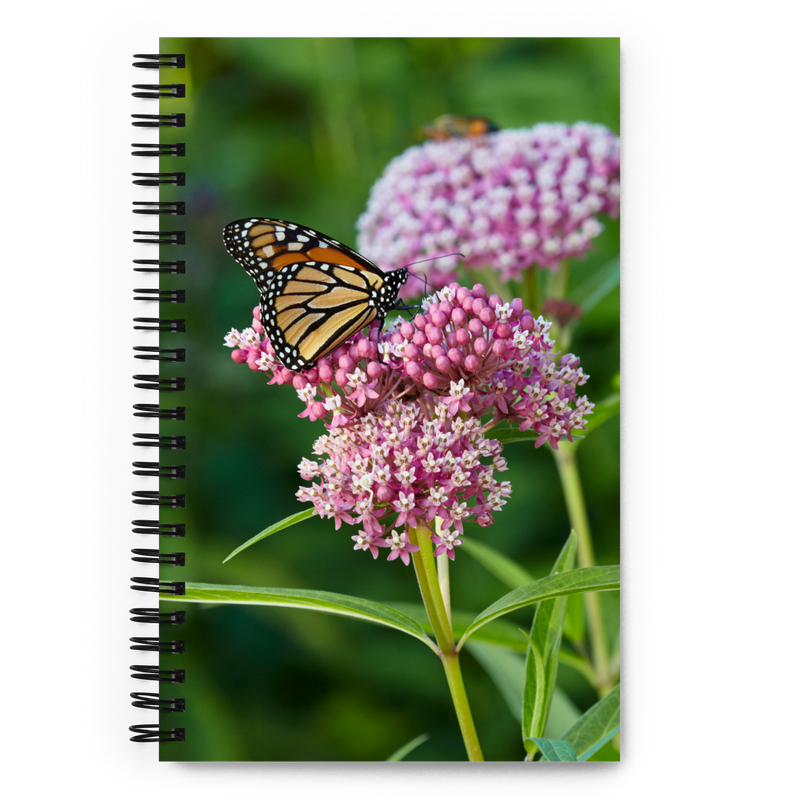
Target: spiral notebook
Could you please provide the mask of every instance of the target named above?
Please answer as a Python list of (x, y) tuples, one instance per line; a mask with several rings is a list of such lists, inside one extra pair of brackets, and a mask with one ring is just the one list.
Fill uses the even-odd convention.
[[(484, 111), (503, 126), (520, 105), (516, 95), (499, 96), (497, 79), (528, 42), (506, 38), (484, 43), (495, 74), (470, 55), (484, 44), (467, 39), (307, 37), (152, 37), (152, 45), (130, 58), (130, 185), (132, 297), (132, 480), (129, 723), (130, 748), (154, 762), (383, 760), (423, 732), (431, 735), (431, 760), (463, 760), (463, 748), (442, 672), (429, 653), (406, 647), (389, 628), (293, 608), (191, 602), (191, 584), (312, 589), (374, 599), (400, 609), (421, 603), (413, 569), (354, 551), (349, 532), (316, 515), (237, 554), (238, 547), (271, 525), (309, 507), (298, 502), (298, 463), (311, 452), (323, 426), (308, 419), (294, 386), (271, 384), (265, 374), (234, 360), (225, 339), (231, 329), (245, 331), (258, 313), (259, 293), (251, 274), (235, 261), (222, 233), (233, 221), (257, 217), (292, 220), (357, 250), (357, 225), (374, 183), (394, 157), (424, 140), (422, 126), (447, 110)], [(476, 612), (498, 597), (493, 577), (464, 558), (458, 576), (482, 595), (470, 603)], [(474, 660), (476, 705), (495, 703), (501, 694)], [(554, 466), (549, 463), (531, 485), (553, 485)], [(519, 734), (508, 724), (506, 752), (515, 753)], [(557, 526), (569, 532), (568, 518), (559, 500)], [(531, 514), (520, 501), (503, 516)], [(538, 476), (539, 461), (516, 467)], [(554, 559), (550, 551), (541, 556), (545, 575)], [(449, 108), (444, 103), (461, 92), (461, 107)], [(443, 89), (435, 83), (440, 70), (449, 76)]]
[[(180, 75), (186, 64), (185, 54), (132, 53), (131, 67), (137, 72), (130, 89), (131, 102), (130, 125), (137, 135), (129, 147), (133, 159), (131, 213), (138, 224), (131, 232), (135, 255), (131, 260), (133, 275), (133, 388), (137, 399), (132, 408), (134, 423), (131, 442), (138, 457), (130, 463), (135, 486), (130, 494), (136, 519), (131, 520), (132, 535), (131, 558), (135, 568), (129, 585), (137, 600), (128, 612), (132, 632), (128, 639), (132, 656), (130, 703), (138, 718), (128, 726), (128, 740), (151, 751), (156, 743), (184, 741), (185, 729), (178, 724), (159, 724), (158, 713), (177, 719), (185, 709), (185, 698), (168, 696), (163, 687), (178, 687), (185, 681), (184, 669), (160, 669), (159, 659), (165, 654), (183, 654), (186, 648), (182, 639), (163, 634), (165, 630), (180, 631), (185, 622), (185, 610), (160, 609), (155, 601), (158, 592), (184, 593), (181, 581), (159, 581), (160, 565), (184, 566), (185, 557), (183, 552), (164, 552), (163, 541), (182, 541), (186, 531), (185, 523), (160, 523), (159, 512), (166, 507), (177, 509), (185, 507), (185, 496), (180, 493), (164, 493), (159, 490), (159, 479), (171, 481), (185, 478), (185, 464), (164, 465), (164, 452), (183, 452), (187, 446), (185, 435), (159, 435), (160, 419), (185, 420), (185, 407), (164, 403), (166, 397), (182, 396), (186, 379), (180, 375), (180, 364), (185, 363), (185, 350), (181, 345), (161, 347), (159, 333), (178, 338), (186, 330), (185, 319), (160, 319), (155, 309), (182, 308), (185, 301), (185, 289), (160, 289), (162, 275), (185, 275), (185, 260), (181, 257), (159, 259), (158, 245), (166, 244), (178, 251), (186, 240), (186, 231), (179, 228), (187, 210), (185, 201), (159, 202), (159, 189), (163, 186), (186, 187), (186, 173), (177, 166), (170, 172), (159, 172), (157, 160), (163, 156), (178, 161), (185, 153), (184, 143), (159, 145), (159, 131), (166, 128), (183, 129), (186, 123), (185, 113), (159, 114), (160, 98), (185, 99), (185, 82), (158, 83), (159, 72), (168, 71)], [(165, 217), (178, 222), (167, 232), (160, 220)], [(167, 378), (162, 365), (170, 367)], [(149, 753), (155, 763), (157, 752)]]

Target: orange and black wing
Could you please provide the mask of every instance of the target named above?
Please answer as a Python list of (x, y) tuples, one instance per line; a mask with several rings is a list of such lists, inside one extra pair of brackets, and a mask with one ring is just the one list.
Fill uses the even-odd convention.
[(227, 250), (255, 280), (260, 292), (261, 321), (278, 359), (288, 368), (297, 371), (304, 370), (375, 319), (384, 319), (396, 301), (400, 287), (408, 279), (405, 267), (385, 274), (373, 263), (345, 245), (314, 230), (298, 224), (274, 219), (250, 218), (233, 222), (224, 228), (223, 239)]
[(232, 222), (224, 228), (223, 239), (226, 249), (244, 268), (255, 281), (262, 294), (279, 272), (292, 265), (308, 261), (341, 265), (383, 277), (383, 272), (373, 263), (349, 247), (319, 232), (296, 223), (275, 219), (249, 218)]

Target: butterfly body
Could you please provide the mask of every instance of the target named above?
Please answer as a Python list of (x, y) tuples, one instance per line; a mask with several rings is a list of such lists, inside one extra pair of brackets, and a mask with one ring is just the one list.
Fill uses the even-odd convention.
[(232, 222), (224, 228), (223, 239), (226, 248), (255, 281), (260, 293), (261, 320), (276, 356), (286, 368), (297, 371), (306, 369), (375, 319), (383, 320), (396, 303), (398, 292), (407, 279), (407, 269), (384, 273), (370, 261), (345, 245), (305, 226), (276, 219), (249, 218)]

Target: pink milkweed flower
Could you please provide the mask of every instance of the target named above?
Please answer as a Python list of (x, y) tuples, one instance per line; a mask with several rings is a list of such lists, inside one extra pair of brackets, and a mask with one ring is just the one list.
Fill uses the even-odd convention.
[(446, 553), (452, 561), (455, 557), (455, 548), (463, 543), (462, 540), (457, 538), (455, 533), (449, 532), (443, 532), (444, 536), (431, 535), (430, 540), (438, 545), (434, 551), (434, 555), (438, 556)]
[[(388, 271), (425, 258), (448, 256), (418, 267), (434, 287), (441, 288), (454, 280), (458, 257), (446, 254), (463, 253), (467, 269), (489, 267), (500, 270), (502, 280), (517, 279), (523, 270), (532, 266), (555, 269), (562, 259), (583, 256), (593, 239), (603, 230), (597, 214), (617, 215), (620, 195), (620, 138), (603, 126), (580, 122), (573, 125), (541, 123), (530, 128), (501, 130), (480, 137), (458, 138), (411, 147), (391, 161), (371, 191), (366, 211), (358, 221), (358, 250)], [(413, 296), (413, 286), (406, 284), (401, 290), (401, 297)]]
[(392, 503), (393, 508), (400, 513), (397, 518), (396, 525), (402, 526), (408, 523), (416, 527), (416, 517), (425, 513), (425, 508), (415, 506), (415, 495), (413, 491), (409, 491), (406, 495), (401, 489), (398, 493), (398, 499)]
[(410, 554), (419, 550), (420, 546), (410, 543), (407, 533), (400, 533), (393, 531), (391, 535), (391, 541), (388, 543), (391, 549), (387, 559), (390, 561), (400, 557), (406, 566), (410, 563)]
[(363, 531), (350, 537), (355, 543), (353, 550), (369, 550), (372, 554), (374, 559), (378, 559), (378, 547), (389, 547), (390, 545), (386, 540), (378, 537), (378, 535), (370, 531)]

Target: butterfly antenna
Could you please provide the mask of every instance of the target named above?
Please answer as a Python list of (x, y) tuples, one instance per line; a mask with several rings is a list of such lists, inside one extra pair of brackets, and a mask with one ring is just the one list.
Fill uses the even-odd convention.
[[(457, 252), (448, 254), (444, 254), (415, 262), (405, 265), (406, 268), (417, 264), (425, 263), (439, 259), (454, 256), (459, 256), (463, 259), (465, 259), (464, 254)], [(425, 293), (428, 293), (427, 279), (423, 274), (422, 278), (409, 270), (409, 275), (423, 281), (425, 286)]]

